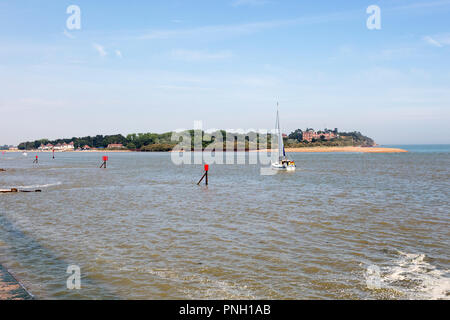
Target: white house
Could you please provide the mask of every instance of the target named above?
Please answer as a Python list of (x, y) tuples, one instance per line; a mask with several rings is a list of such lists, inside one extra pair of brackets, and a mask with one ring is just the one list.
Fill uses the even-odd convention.
[(65, 143), (61, 144), (62, 143), (59, 143), (55, 145), (50, 144), (50, 143), (46, 145), (41, 144), (41, 145), (38, 149), (38, 150), (43, 151), (47, 150), (64, 151), (73, 151), (74, 149), (74, 143), (72, 142), (68, 143), (70, 144)]

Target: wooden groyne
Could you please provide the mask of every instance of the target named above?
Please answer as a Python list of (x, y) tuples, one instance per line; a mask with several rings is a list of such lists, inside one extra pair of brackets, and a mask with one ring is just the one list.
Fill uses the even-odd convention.
[(29, 293), (19, 281), (0, 264), (0, 300), (32, 300), (33, 296)]
[(39, 192), (43, 192), (40, 190), (32, 190), (34, 191), (26, 190), (20, 190), (16, 188), (13, 188), (9, 189), (0, 189), (0, 193), (26, 193)]

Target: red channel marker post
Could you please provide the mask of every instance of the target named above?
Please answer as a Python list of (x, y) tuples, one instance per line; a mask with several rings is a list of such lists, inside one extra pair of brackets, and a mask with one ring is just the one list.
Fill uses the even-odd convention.
[(101, 166), (99, 167), (102, 168), (102, 167), (106, 169), (107, 167), (107, 161), (109, 160), (108, 156), (103, 156), (103, 162)]
[(204, 168), (205, 172), (200, 180), (197, 184), (198, 186), (201, 183), (204, 178), (206, 178), (205, 182), (207, 186), (208, 184), (208, 177), (209, 165), (207, 164), (205, 164)]

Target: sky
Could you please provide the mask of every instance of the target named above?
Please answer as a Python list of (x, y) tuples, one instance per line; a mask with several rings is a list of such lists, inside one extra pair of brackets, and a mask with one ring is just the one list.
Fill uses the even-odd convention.
[[(280, 104), (280, 120), (284, 132), (288, 133), (298, 128), (337, 128), (341, 131), (359, 131), (381, 144), (411, 144), (450, 143), (450, 0), (402, 0), (380, 1), (348, 0), (344, 1), (254, 0), (96, 1), (0, 0), (0, 145), (46, 138), (52, 139), (104, 134), (151, 132), (159, 133), (193, 127), (196, 120), (203, 120), (203, 129), (271, 129), (275, 126), (276, 104)], [(369, 29), (366, 24), (370, 16), (366, 11), (371, 4), (380, 7), (381, 29)], [(80, 7), (80, 29), (66, 23), (74, 11), (66, 11), (71, 4)]]

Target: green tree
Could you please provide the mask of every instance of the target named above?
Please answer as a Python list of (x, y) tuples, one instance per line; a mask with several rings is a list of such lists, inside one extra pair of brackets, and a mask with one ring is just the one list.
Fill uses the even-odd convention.
[(136, 150), (136, 145), (132, 142), (131, 142), (126, 145), (127, 149), (132, 150)]
[(298, 129), (293, 132), (289, 134), (288, 138), (291, 139), (297, 140), (299, 142), (303, 140), (303, 131), (300, 129)]

